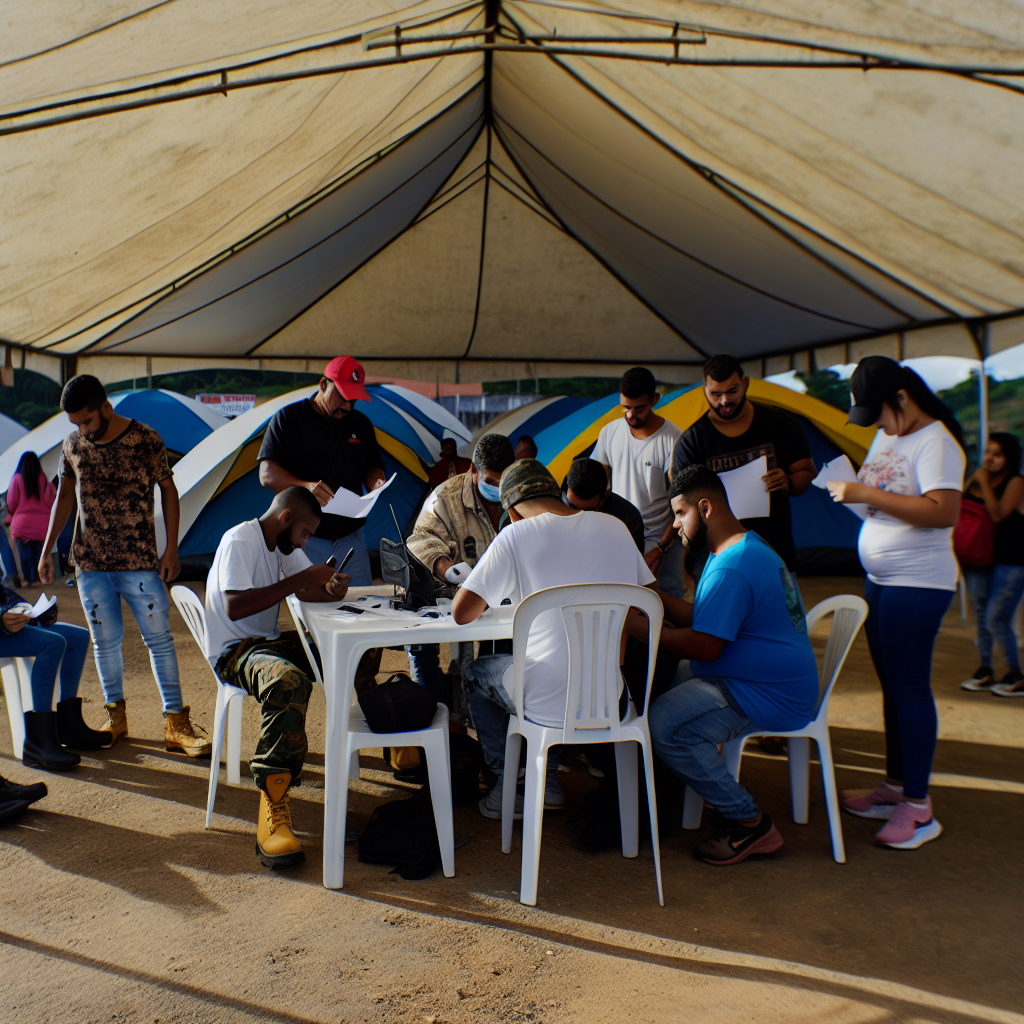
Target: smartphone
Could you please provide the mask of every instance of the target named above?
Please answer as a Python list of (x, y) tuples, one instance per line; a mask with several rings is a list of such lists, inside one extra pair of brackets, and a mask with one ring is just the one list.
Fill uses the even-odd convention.
[(340, 605), (337, 610), (348, 612), (355, 614), (363, 614), (366, 609), (361, 608), (351, 605)]
[(332, 567), (335, 565), (336, 561), (335, 557), (333, 554), (326, 560), (325, 565)]

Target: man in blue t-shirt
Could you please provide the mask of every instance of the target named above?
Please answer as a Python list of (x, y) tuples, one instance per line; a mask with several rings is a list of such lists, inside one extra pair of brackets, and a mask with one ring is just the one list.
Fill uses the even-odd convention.
[(662, 761), (720, 812), (722, 821), (711, 838), (698, 844), (695, 855), (711, 864), (736, 864), (752, 854), (773, 852), (784, 843), (770, 818), (730, 774), (717, 746), (755, 730), (783, 732), (803, 727), (813, 716), (818, 695), (818, 670), (808, 636), (803, 608), (794, 580), (778, 555), (753, 532), (746, 531), (731, 511), (723, 484), (715, 473), (703, 465), (689, 465), (676, 474), (670, 494), (675, 527), (691, 559), (707, 549), (708, 558), (696, 590), (694, 605), (662, 593), (666, 616), (660, 642), (663, 648), (689, 661), (693, 677), (680, 682), (651, 705), (649, 721), (654, 748)]

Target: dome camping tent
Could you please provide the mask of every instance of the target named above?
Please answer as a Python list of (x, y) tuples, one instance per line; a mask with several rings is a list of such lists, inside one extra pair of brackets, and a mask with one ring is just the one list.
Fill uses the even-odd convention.
[(445, 382), (567, 375), (616, 375), (624, 365), (648, 364), (661, 379), (691, 382), (705, 357), (723, 351), (749, 361), (752, 376), (852, 361), (867, 353), (983, 356), (1024, 341), (1024, 133), (1009, 128), (1021, 121), (1024, 36), (1000, 0), (932, 6), (799, 0), (772, 3), (622, 0), (582, 5), (550, 0), (338, 4), (315, 0), (214, 0), (190, 6), (125, 1), (117, 7), (83, 4), (55, 19), (48, 4), (19, 4), (8, 15), (0, 48), (0, 217), (6, 229), (0, 244), (0, 336), (23, 365), (62, 380), (77, 369), (111, 380), (200, 366), (246, 366), (308, 371), (340, 352), (353, 352), (374, 372)]
[[(814, 487), (791, 501), (793, 533), (801, 574), (855, 574), (860, 572), (857, 543), (860, 521), (850, 510), (833, 502), (826, 491)], [(814, 398), (765, 381), (751, 380), (747, 395), (756, 402), (785, 410), (795, 417), (809, 445), (816, 468), (844, 453), (860, 468), (875, 431), (847, 424), (845, 414)], [(537, 434), (538, 458), (546, 464), (558, 481), (563, 479), (573, 459), (591, 453), (602, 426), (621, 417), (618, 394), (614, 394), (589, 404)], [(664, 396), (655, 410), (684, 431), (708, 410), (701, 385), (693, 385)]]

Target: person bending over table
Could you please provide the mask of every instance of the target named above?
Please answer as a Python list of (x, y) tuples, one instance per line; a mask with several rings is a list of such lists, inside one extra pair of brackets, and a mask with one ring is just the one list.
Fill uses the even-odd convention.
[[(22, 761), (28, 767), (51, 771), (68, 771), (80, 764), (80, 757), (70, 750), (98, 750), (108, 745), (109, 734), (88, 728), (82, 717), (82, 699), (77, 694), (84, 663), (90, 646), (90, 635), (88, 629), (57, 621), (58, 611), (55, 605), (37, 619), (32, 619), (17, 608), (26, 602), (13, 590), (0, 586), (0, 658), (34, 658), (30, 678), (32, 709), (24, 712), (25, 736)], [(60, 673), (60, 698), (53, 712), (50, 707), (59, 667)]]
[[(538, 590), (569, 584), (614, 583), (649, 586), (655, 579), (625, 526), (613, 516), (573, 509), (563, 503), (559, 486), (543, 464), (535, 460), (519, 460), (503, 472), (500, 483), (500, 498), (513, 523), (497, 535), (455, 596), (451, 611), (457, 624), (475, 621), (488, 607), (497, 607), (508, 597), (514, 605)], [(497, 775), (497, 784), (479, 804), (482, 815), (500, 819), (505, 740), (509, 716), (516, 711), (503, 677), (512, 664), (512, 655), (499, 655), (474, 661), (467, 678), (470, 705), (487, 767)], [(532, 723), (557, 728), (564, 726), (568, 672), (568, 645), (560, 615), (550, 611), (534, 623), (527, 643), (524, 713)], [(557, 748), (553, 748), (548, 760), (545, 809), (564, 808), (564, 798), (557, 777)], [(517, 797), (516, 810), (521, 816), (522, 802)]]
[[(683, 466), (676, 474), (669, 494), (675, 527), (691, 558), (709, 551), (692, 605), (662, 593), (666, 616), (660, 640), (661, 647), (690, 660), (691, 677), (677, 683), (650, 706), (649, 723), (654, 748), (660, 759), (719, 812), (720, 821), (711, 837), (696, 846), (696, 857), (715, 865), (737, 864), (751, 855), (776, 851), (784, 842), (771, 819), (729, 772), (718, 746), (757, 729), (784, 732), (802, 727), (812, 718), (818, 695), (818, 673), (798, 588), (779, 555), (755, 533), (746, 530), (732, 513), (720, 477), (704, 465)], [(632, 635), (647, 637), (647, 624), (634, 612), (628, 627)]]
[(280, 601), (292, 593), (308, 603), (341, 600), (348, 591), (349, 577), (323, 562), (312, 566), (303, 549), (316, 530), (321, 516), (319, 501), (306, 489), (296, 486), (279, 491), (265, 515), (232, 528), (220, 540), (208, 578), (206, 594), (207, 657), (221, 681), (242, 688), (261, 704), (261, 729), (250, 767), (260, 794), (256, 849), (263, 865), (274, 869), (302, 863), (304, 855), (292, 829), (287, 791), (299, 778), (307, 747), (304, 716), (312, 689), (312, 671), (296, 631), (280, 634), (278, 623)]

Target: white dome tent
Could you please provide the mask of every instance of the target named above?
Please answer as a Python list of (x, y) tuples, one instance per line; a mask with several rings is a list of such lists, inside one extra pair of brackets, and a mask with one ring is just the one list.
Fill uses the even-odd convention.
[(1003, 0), (916, 7), (856, 0), (776, 0), (771, 5), (680, 0), (426, 2), (405, 5), (216, 0), (197, 6), (124, 0), (100, 6), (22, 5), (0, 44), (0, 217), (8, 230), (0, 243), (0, 335), (23, 365), (60, 379), (87, 370), (108, 381), (205, 365), (313, 371), (337, 353), (352, 352), (374, 373), (449, 381), (615, 373), (642, 362), (667, 380), (690, 381), (707, 355), (728, 351), (747, 361), (754, 376), (854, 361), (865, 354), (987, 356), (1024, 340), (1024, 27), (1019, 8)]

